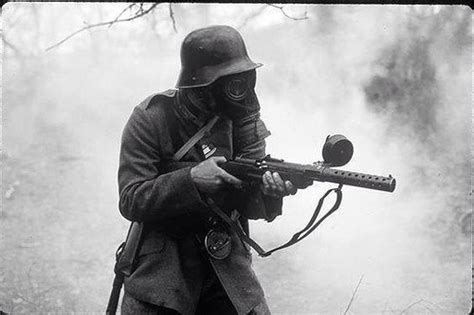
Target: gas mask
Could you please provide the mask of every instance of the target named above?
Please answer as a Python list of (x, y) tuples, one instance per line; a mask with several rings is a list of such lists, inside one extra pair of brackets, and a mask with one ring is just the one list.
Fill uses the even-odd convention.
[(191, 120), (195, 120), (199, 125), (199, 121), (204, 121), (208, 120), (212, 113), (218, 113), (232, 120), (233, 130), (232, 134), (234, 147), (234, 151), (243, 154), (252, 146), (266, 138), (270, 133), (263, 122), (260, 118), (260, 106), (254, 89), (256, 84), (256, 70), (248, 71), (222, 77), (209, 86), (187, 89), (179, 89), (180, 103), (183, 104), (189, 114)]
[(240, 125), (246, 123), (244, 122), (255, 120), (259, 114), (260, 106), (254, 89), (256, 84), (256, 70), (252, 70), (241, 73), (226, 76), (219, 79), (211, 85), (211, 91), (215, 99), (218, 111), (222, 113), (232, 120), (235, 124)]
[(216, 110), (222, 113), (233, 121), (233, 133), (234, 149), (240, 154), (244, 154), (253, 145), (261, 141), (270, 134), (260, 117), (260, 105), (254, 89), (256, 84), (256, 70), (252, 70), (219, 78), (211, 87), (211, 92), (215, 100)]

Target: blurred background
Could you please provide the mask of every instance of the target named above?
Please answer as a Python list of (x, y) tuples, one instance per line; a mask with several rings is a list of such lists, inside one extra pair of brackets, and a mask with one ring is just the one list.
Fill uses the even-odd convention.
[[(128, 222), (119, 215), (116, 177), (121, 132), (134, 106), (151, 94), (174, 87), (180, 67), (179, 48), (185, 35), (196, 28), (222, 23), (236, 27), (244, 37), (251, 59), (264, 64), (258, 71), (257, 91), (262, 107), (262, 116), (272, 134), (268, 141), (268, 153), (292, 162), (309, 163), (321, 159), (321, 149), (328, 134), (344, 133), (353, 143), (356, 152), (346, 169), (396, 177), (399, 185), (393, 194), (345, 186), (342, 207), (312, 235), (295, 246), (263, 259), (254, 254), (253, 264), (265, 290), (270, 307), (274, 314), (466, 314), (471, 306), (471, 193), (472, 11), (466, 6), (378, 6), (231, 4), (47, 3), (8, 3), (2, 7), (2, 195), (0, 259), (0, 310), (9, 313), (103, 313), (111, 289), (115, 249), (127, 234)], [(318, 183), (285, 199), (283, 215), (270, 224), (258, 221), (251, 224), (252, 235), (266, 250), (283, 243), (306, 224), (320, 196), (333, 184)]]

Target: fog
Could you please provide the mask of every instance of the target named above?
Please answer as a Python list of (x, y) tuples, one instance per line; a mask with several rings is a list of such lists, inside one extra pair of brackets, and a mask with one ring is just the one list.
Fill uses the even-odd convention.
[[(472, 14), (467, 6), (374, 6), (284, 5), (284, 9), (260, 4), (172, 4), (172, 19), (169, 4), (159, 4), (151, 13), (133, 21), (91, 28), (48, 50), (45, 50), (84, 26), (114, 19), (129, 4), (71, 3), (9, 3), (2, 8), (3, 39), (2, 66), (2, 178), (0, 310), (9, 313), (104, 312), (112, 282), (115, 249), (127, 234), (128, 222), (119, 215), (116, 177), (121, 132), (134, 106), (149, 95), (175, 86), (178, 74), (180, 44), (186, 34), (199, 27), (224, 23), (239, 28), (252, 59), (265, 65), (257, 70), (257, 91), (262, 109), (262, 117), (272, 134), (267, 140), (267, 151), (273, 156), (301, 164), (322, 160), (321, 149), (328, 134), (344, 134), (354, 145), (354, 157), (343, 169), (395, 177), (398, 183), (394, 194), (344, 186), (342, 207), (301, 243), (263, 259), (253, 254), (253, 263), (273, 314), (466, 314), (471, 306), (471, 182)], [(317, 183), (284, 200), (284, 213), (273, 222), (251, 222), (251, 235), (266, 249), (282, 244), (307, 223), (320, 196), (334, 184)]]

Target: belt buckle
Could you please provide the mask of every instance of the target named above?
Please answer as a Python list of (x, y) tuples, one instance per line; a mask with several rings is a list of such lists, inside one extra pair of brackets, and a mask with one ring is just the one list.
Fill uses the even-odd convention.
[(223, 229), (213, 229), (209, 230), (204, 239), (205, 248), (208, 254), (213, 258), (218, 260), (222, 260), (229, 256), (231, 249), (231, 238), (229, 234)]

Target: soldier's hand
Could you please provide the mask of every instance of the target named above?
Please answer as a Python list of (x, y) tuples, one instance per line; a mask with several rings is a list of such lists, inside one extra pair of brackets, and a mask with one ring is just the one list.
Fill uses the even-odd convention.
[(284, 181), (277, 172), (272, 173), (268, 171), (263, 174), (262, 178), (261, 191), (266, 195), (274, 197), (282, 197), (296, 194), (297, 188), (288, 180)]
[(215, 193), (227, 186), (230, 185), (238, 189), (243, 189), (243, 182), (237, 178), (228, 173), (223, 169), (218, 166), (227, 161), (225, 157), (210, 157), (210, 158), (200, 163), (191, 169), (191, 176), (194, 182), (198, 189), (202, 193)]

